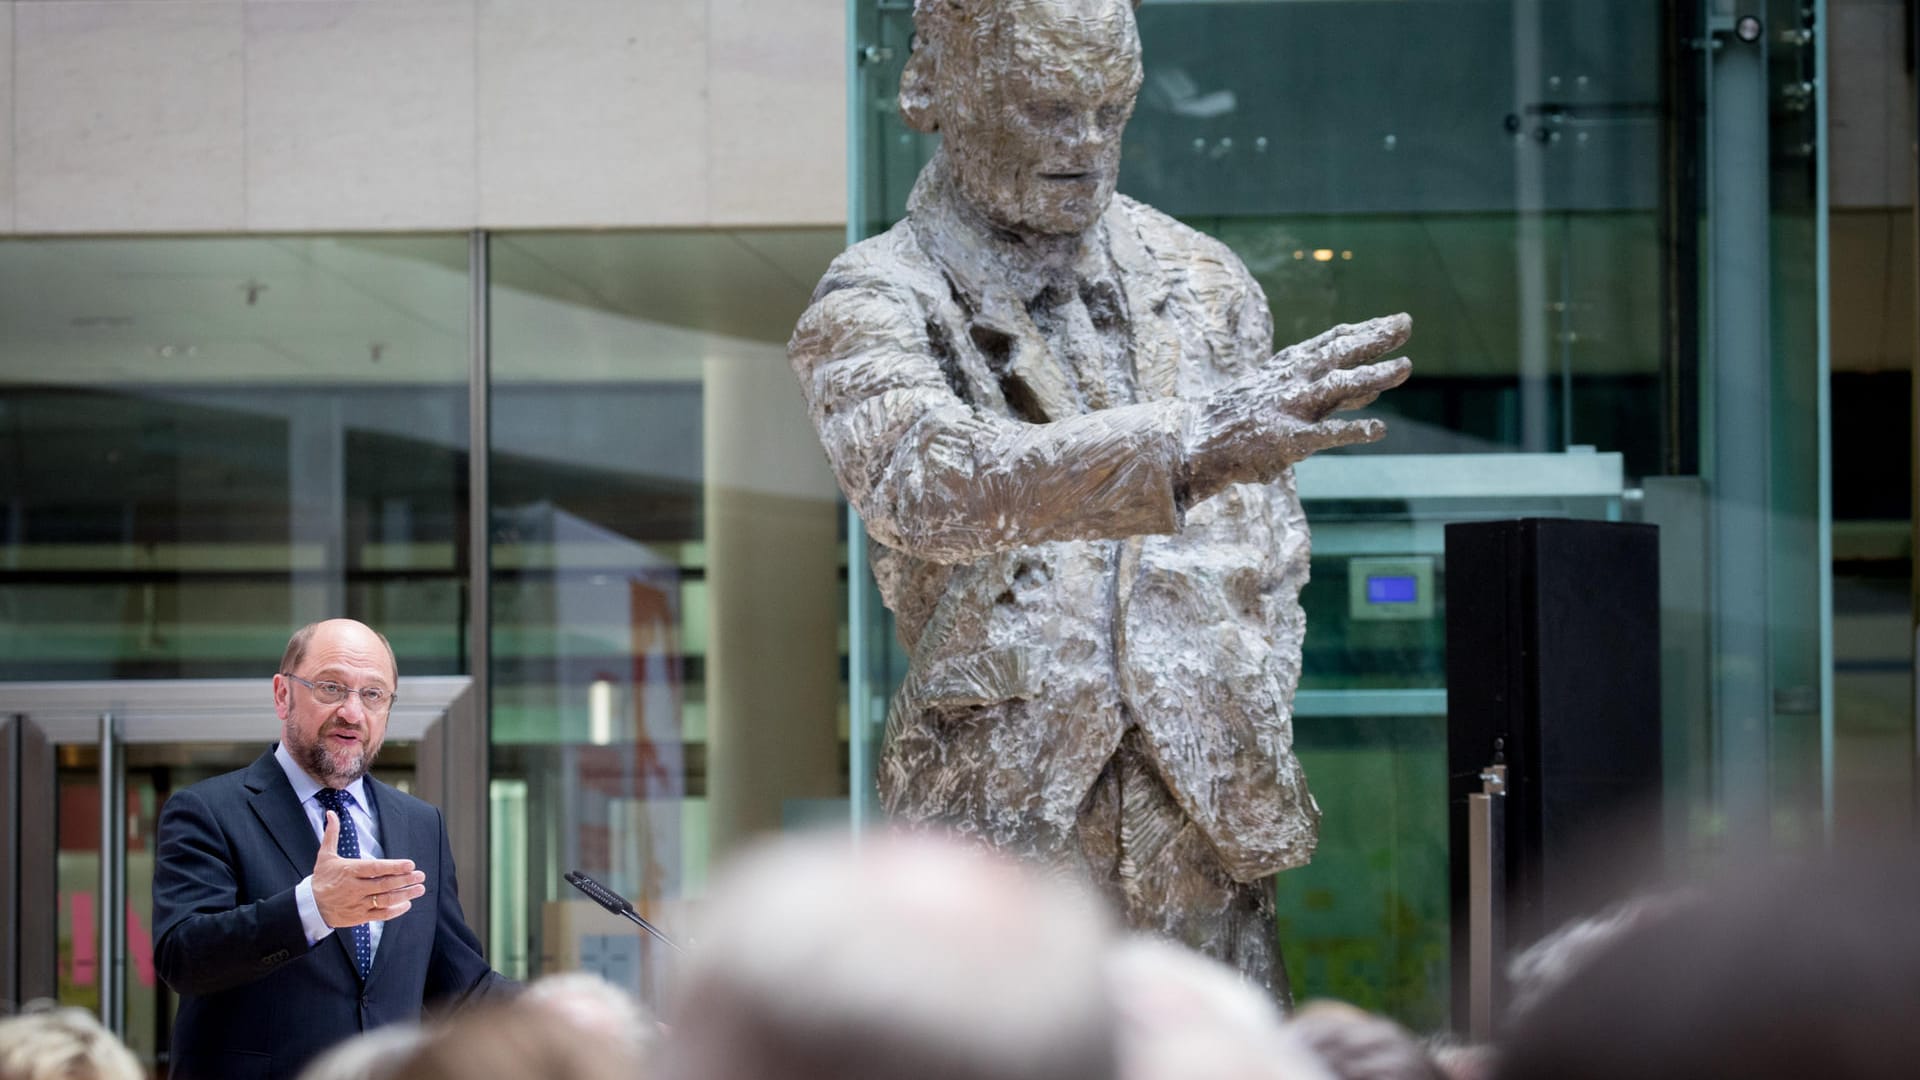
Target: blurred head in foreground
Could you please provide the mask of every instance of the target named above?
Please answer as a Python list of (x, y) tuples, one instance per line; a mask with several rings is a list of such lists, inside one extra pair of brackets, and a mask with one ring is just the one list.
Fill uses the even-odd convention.
[(1116, 1002), (1122, 1080), (1337, 1080), (1312, 1054), (1283, 1028), (1281, 1016), (1270, 997), (1254, 989), (1234, 970), (1171, 942), (1138, 936), (1112, 949), (1108, 970)]
[(636, 1054), (618, 1041), (587, 1036), (575, 1025), (558, 1019), (549, 1009), (517, 1000), (501, 1005), (483, 1006), (459, 1013), (447, 1025), (434, 1032), (394, 1075), (412, 1080), (636, 1080), (646, 1075)]
[(657, 1021), (633, 994), (590, 972), (570, 971), (543, 977), (532, 982), (518, 1000), (523, 1006), (544, 1010), (564, 1023), (572, 1025), (580, 1034), (618, 1046), (625, 1052), (641, 1060), (651, 1058), (658, 1032)]
[(300, 1074), (300, 1080), (395, 1080), (401, 1075), (400, 1069), (427, 1038), (424, 1030), (414, 1024), (395, 1024), (369, 1031), (342, 1042), (309, 1064)]
[(1287, 1025), (1288, 1030), (1310, 1048), (1339, 1080), (1443, 1080), (1444, 1075), (1424, 1045), (1395, 1022), (1341, 1002), (1319, 1001), (1302, 1008)]
[(1507, 1027), (1519, 1022), (1534, 1006), (1569, 980), (1593, 958), (1604, 954), (1633, 929), (1666, 919), (1699, 900), (1691, 891), (1653, 893), (1631, 898), (1590, 917), (1573, 920), (1551, 932), (1513, 958), (1508, 965)]
[(1449, 1080), (1492, 1080), (1497, 1070), (1497, 1051), (1493, 1045), (1457, 1043), (1441, 1039), (1429, 1041), (1429, 1053), (1443, 1076)]
[(1914, 898), (1920, 895), (1920, 864), (1910, 850), (1746, 875), (1662, 916), (1635, 926), (1581, 965), (1520, 1017), (1497, 1070), (1499, 1078), (1565, 1080), (1737, 1076), (1751, 1080), (1816, 1076), (1833, 1080), (1909, 1076), (1920, 1059), (1920, 926), (1914, 918)]
[(0, 1020), (0, 1078), (7, 1080), (144, 1080), (145, 1074), (132, 1054), (86, 1010), (38, 1003), (29, 1006), (20, 1015)]
[(842, 838), (787, 838), (750, 851), (718, 878), (666, 1049), (666, 1075), (676, 1080), (726, 1080), (760, 1076), (924, 1080), (1107, 1080), (1114, 1075), (1112, 1014), (1102, 969), (1110, 928), (1094, 901), (1067, 883), (1045, 879), (978, 850), (928, 837), (883, 834), (864, 837), (856, 850)]

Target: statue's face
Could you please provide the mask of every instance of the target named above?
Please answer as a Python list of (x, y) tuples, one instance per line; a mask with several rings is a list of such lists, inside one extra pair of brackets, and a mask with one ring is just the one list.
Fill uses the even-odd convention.
[(960, 194), (997, 226), (1017, 232), (1072, 235), (1089, 229), (1107, 208), (1116, 187), (1122, 136), (1141, 82), (1138, 41), (1128, 0), (1039, 0), (1022, 4), (980, 48), (979, 71), (955, 73), (944, 89), (955, 107), (945, 109), (942, 127)]

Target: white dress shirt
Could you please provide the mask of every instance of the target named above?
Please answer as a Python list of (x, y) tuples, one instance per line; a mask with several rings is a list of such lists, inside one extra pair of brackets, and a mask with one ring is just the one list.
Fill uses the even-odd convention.
[[(318, 802), (316, 796), (323, 786), (294, 761), (284, 744), (276, 745), (274, 756), (286, 775), (317, 838), (324, 837), (326, 810)], [(355, 780), (344, 789), (353, 797), (348, 811), (356, 828), (361, 858), (379, 859), (384, 857), (373, 809), (363, 778)], [(314, 895), (312, 874), (308, 874), (296, 887), (296, 903), (309, 947), (334, 932), (321, 915)], [(371, 944), (376, 954), (385, 923), (376, 921), (369, 924)]]

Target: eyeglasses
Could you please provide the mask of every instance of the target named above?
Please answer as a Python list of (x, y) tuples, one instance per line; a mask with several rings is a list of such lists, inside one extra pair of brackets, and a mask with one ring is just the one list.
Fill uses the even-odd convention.
[(387, 689), (379, 687), (354, 688), (332, 681), (310, 681), (286, 672), (279, 672), (283, 676), (308, 688), (320, 703), (332, 705), (341, 703), (351, 694), (357, 694), (368, 713), (378, 714), (391, 707), (397, 695)]

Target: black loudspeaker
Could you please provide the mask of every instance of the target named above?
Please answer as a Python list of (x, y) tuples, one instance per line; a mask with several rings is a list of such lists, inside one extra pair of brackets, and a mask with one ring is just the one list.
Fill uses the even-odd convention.
[[(1536, 518), (1447, 525), (1445, 540), (1445, 578), (1452, 951), (1455, 1023), (1464, 1027), (1468, 1014), (1470, 922), (1474, 882), (1469, 857), (1468, 796), (1480, 793), (1490, 765), (1506, 766), (1500, 835), (1482, 883), (1492, 880), (1503, 916), (1493, 921), (1491, 954), (1503, 969), (1507, 956), (1570, 918), (1591, 913), (1656, 873), (1660, 862), (1662, 766), (1658, 530), (1652, 525)], [(1502, 972), (1492, 973), (1495, 1016), (1505, 1000)]]

